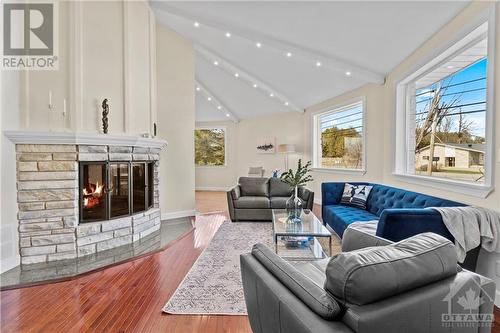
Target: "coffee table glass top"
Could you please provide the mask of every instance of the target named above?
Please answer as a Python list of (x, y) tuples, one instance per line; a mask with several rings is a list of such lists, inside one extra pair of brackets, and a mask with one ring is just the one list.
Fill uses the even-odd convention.
[(282, 209), (273, 209), (273, 230), (275, 235), (292, 236), (316, 236), (320, 237), (322, 236), (326, 237), (331, 236), (331, 233), (315, 215), (311, 210), (304, 210), (301, 215), (301, 222), (297, 223), (286, 220), (288, 216), (286, 210)]

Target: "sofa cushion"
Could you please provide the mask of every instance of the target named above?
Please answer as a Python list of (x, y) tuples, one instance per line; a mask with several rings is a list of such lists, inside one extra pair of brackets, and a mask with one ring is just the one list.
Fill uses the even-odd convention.
[(288, 197), (271, 197), (270, 200), (271, 204), (271, 208), (278, 209), (285, 209), (286, 207), (286, 201), (290, 198)]
[(344, 231), (351, 223), (359, 221), (366, 221), (379, 220), (378, 216), (375, 215), (365, 210), (359, 209), (354, 207), (342, 205), (331, 205), (323, 207), (323, 218), (334, 230), (341, 238)]
[(324, 319), (331, 320), (338, 318), (342, 312), (340, 307), (334, 297), (324, 290), (322, 286), (317, 284), (316, 279), (312, 279), (306, 276), (276, 254), (263, 244), (255, 244), (252, 250), (252, 255), (273, 275), (297, 297), (313, 311)]
[(326, 271), (325, 289), (343, 304), (363, 305), (393, 296), (449, 277), (457, 273), (457, 256), (453, 244), (442, 236), (432, 233), (423, 233), (399, 242), (384, 246), (367, 248), (350, 252), (344, 252), (333, 257), (328, 264)]
[(239, 182), (241, 192), (242, 196), (265, 196), (265, 197), (269, 196), (269, 178), (244, 177), (240, 177)]
[(271, 207), (269, 198), (265, 197), (253, 196), (243, 196), (238, 199), (234, 201), (234, 206), (235, 208), (246, 209), (267, 209)]
[(353, 206), (362, 209), (366, 209), (366, 202), (372, 188), (372, 186), (364, 185), (353, 184), (345, 183), (344, 190), (341, 199), (341, 203), (347, 205)]
[(289, 197), (292, 195), (293, 189), (291, 186), (282, 181), (278, 178), (272, 177), (269, 182), (270, 194), (271, 197)]

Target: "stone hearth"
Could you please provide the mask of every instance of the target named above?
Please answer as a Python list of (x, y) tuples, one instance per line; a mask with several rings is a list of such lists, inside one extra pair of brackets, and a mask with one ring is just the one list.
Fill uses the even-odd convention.
[[(102, 138), (103, 143), (108, 141), (106, 135), (89, 136), (87, 140), (75, 140), (90, 144), (61, 144), (62, 138), (58, 139), (56, 144), (45, 143), (37, 144), (20, 142), (32, 141), (23, 136), (24, 139), (11, 138), (16, 144), (17, 166), (17, 188), (20, 256), (22, 264), (29, 264), (77, 258), (135, 242), (158, 230), (160, 226), (159, 191), (159, 163), (161, 147), (167, 144), (164, 140), (142, 139), (143, 142), (133, 142), (130, 137), (125, 137), (124, 143), (133, 143), (134, 145), (119, 145), (119, 137), (114, 136), (113, 144), (94, 144)], [(122, 162), (145, 161), (154, 161), (153, 167), (154, 199), (151, 207), (145, 211), (109, 220), (95, 222), (79, 223), (79, 161), (118, 161)]]

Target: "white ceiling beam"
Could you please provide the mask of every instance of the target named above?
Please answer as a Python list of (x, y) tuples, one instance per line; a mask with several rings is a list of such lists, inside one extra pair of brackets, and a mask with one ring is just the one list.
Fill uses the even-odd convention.
[(166, 12), (178, 17), (194, 22), (199, 22), (200, 26), (206, 26), (221, 31), (222, 34), (228, 32), (239, 37), (249, 40), (253, 45), (257, 42), (261, 43), (264, 47), (271, 47), (279, 50), (284, 54), (288, 52), (292, 53), (294, 58), (301, 58), (305, 61), (310, 62), (312, 67), (319, 61), (322, 67), (327, 68), (345, 75), (348, 71), (350, 77), (357, 78), (364, 81), (372, 83), (381, 84), (385, 84), (385, 76), (381, 74), (348, 61), (337, 56), (320, 51), (311, 49), (294, 43), (283, 40), (245, 28), (238, 27), (234, 25), (229, 26), (211, 19), (199, 18), (193, 16), (185, 11), (173, 7), (163, 2), (157, 5), (152, 4), (159, 10)]
[(304, 109), (296, 104), (288, 97), (277, 89), (266, 82), (245, 70), (237, 66), (216, 52), (198, 44), (195, 44), (194, 48), (196, 52), (211, 64), (213, 65), (214, 61), (218, 62), (217, 67), (225, 71), (230, 75), (234, 77), (237, 72), (239, 79), (246, 81), (250, 89), (255, 89), (252, 85), (257, 84), (256, 88), (270, 96), (280, 101), (286, 106), (297, 112), (303, 113)]
[(229, 118), (235, 123), (239, 123), (239, 119), (231, 109), (229, 108), (211, 91), (197, 78), (195, 80), (196, 92), (203, 96), (207, 101), (207, 102), (224, 115), (224, 117), (228, 117), (225, 115), (229, 114)]

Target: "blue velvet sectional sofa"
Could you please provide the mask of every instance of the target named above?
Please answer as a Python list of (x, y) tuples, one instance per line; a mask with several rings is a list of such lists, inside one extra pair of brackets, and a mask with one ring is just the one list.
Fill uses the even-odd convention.
[(323, 222), (327, 224), (341, 237), (348, 226), (353, 222), (379, 220), (376, 235), (395, 242), (402, 240), (423, 232), (434, 232), (454, 241), (453, 237), (449, 232), (443, 222), (441, 216), (437, 211), (430, 209), (423, 209), (430, 207), (440, 207), (465, 206), (461, 203), (383, 185), (371, 183), (349, 182), (350, 184), (369, 185), (373, 187), (367, 199), (366, 210), (344, 205), (340, 203), (345, 183), (341, 182), (322, 183), (322, 214)]

